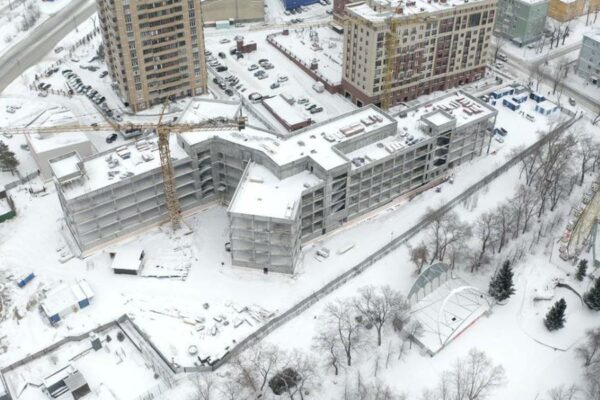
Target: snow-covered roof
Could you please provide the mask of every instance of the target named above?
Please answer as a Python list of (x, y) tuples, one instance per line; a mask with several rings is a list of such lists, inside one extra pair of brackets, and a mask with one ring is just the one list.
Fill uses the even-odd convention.
[(82, 132), (69, 132), (65, 134), (58, 133), (42, 134), (37, 133), (33, 134), (28, 134), (28, 141), (33, 151), (37, 154), (62, 148), (76, 144), (85, 143), (90, 143), (90, 141), (86, 135)]
[(130, 244), (121, 246), (116, 249), (112, 250), (111, 253), (115, 253), (115, 257), (112, 263), (112, 270), (120, 270), (139, 271), (141, 267), (143, 254), (144, 251), (142, 247), (132, 244)]
[(81, 177), (84, 171), (80, 170), (80, 165), (81, 159), (76, 152), (72, 152), (62, 156), (48, 161), (52, 170), (53, 174), (59, 181), (59, 182), (63, 182)]
[(41, 306), (45, 314), (50, 317), (59, 313), (75, 305), (81, 300), (90, 299), (93, 297), (93, 292), (86, 280), (81, 280), (70, 286), (61, 286), (51, 292), (47, 295), (46, 299), (41, 302)]
[(537, 104), (537, 108), (538, 107), (542, 109), (548, 110), (556, 108), (557, 106), (556, 104), (548, 100), (545, 100)]
[(229, 212), (290, 220), (294, 219), (301, 200), (301, 193), (305, 190), (322, 182), (323, 181), (308, 171), (303, 172), (281, 180), (274, 175), (265, 167), (255, 163), (250, 163), (246, 173), (238, 187), (229, 207)]
[(196, 123), (220, 117), (225, 118), (234, 119), (239, 112), (241, 107), (241, 103), (237, 101), (216, 100), (210, 99), (194, 98), (190, 103), (179, 119), (180, 122), (187, 123)]
[(284, 138), (273, 133), (249, 127), (240, 132), (231, 130), (211, 131), (211, 135), (200, 135), (192, 133), (184, 133), (180, 136), (187, 144), (191, 146), (216, 137), (262, 151), (279, 165), (285, 165), (305, 157), (309, 157), (326, 170), (346, 164), (349, 160), (333, 148), (338, 144), (385, 127), (391, 128), (397, 123), (394, 119), (374, 106), (367, 106), (324, 122), (295, 131)]
[(280, 96), (282, 95), (278, 95), (263, 100), (263, 103), (267, 105), (280, 118), (289, 126), (293, 126), (299, 124), (306, 123), (309, 119), (308, 119), (298, 111), (298, 108), (291, 105)]
[[(84, 160), (83, 165), (85, 172), (85, 177), (76, 184), (62, 186), (66, 198), (73, 198), (81, 195), (107, 186), (126, 178), (144, 173), (160, 167), (160, 160), (156, 136), (148, 139), (142, 139), (117, 148), (107, 152), (95, 155)], [(176, 161), (188, 158), (187, 154), (177, 143), (175, 135), (170, 136), (170, 147), (172, 160)], [(193, 135), (206, 136), (196, 133)]]
[[(401, 0), (371, 0), (369, 1), (346, 5), (346, 10), (358, 16), (373, 22), (382, 22), (391, 17), (402, 18), (410, 15), (414, 15), (424, 13), (431, 13), (439, 11), (447, 11), (462, 6), (472, 7), (472, 4), (484, 0), (472, 0), (468, 3), (463, 0), (435, 0), (431, 1), (427, 0), (413, 0), (409, 1)], [(402, 14), (395, 11), (401, 8)]]

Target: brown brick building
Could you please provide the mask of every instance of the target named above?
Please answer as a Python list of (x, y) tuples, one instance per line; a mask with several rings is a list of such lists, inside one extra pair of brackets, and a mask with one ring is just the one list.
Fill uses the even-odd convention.
[(380, 104), (387, 59), (385, 47), (385, 38), (390, 28), (390, 18), (397, 18), (397, 46), (391, 59), (393, 71), (392, 80), (392, 104), (408, 101), (424, 94), (465, 84), (481, 78), (485, 72), (496, 13), (496, 0), (483, 0), (466, 2), (462, 0), (410, 0), (401, 3), (395, 0), (380, 3), (381, 0), (368, 0), (363, 3), (350, 4), (345, 8), (349, 20), (344, 33), (344, 61), (342, 87), (344, 95), (359, 106), (370, 103)]
[(162, 103), (165, 99), (201, 94), (206, 88), (206, 70), (204, 56), (204, 38), (200, 0), (97, 0), (101, 28), (107, 63), (110, 75), (115, 83), (120, 96), (131, 108), (134, 112)]

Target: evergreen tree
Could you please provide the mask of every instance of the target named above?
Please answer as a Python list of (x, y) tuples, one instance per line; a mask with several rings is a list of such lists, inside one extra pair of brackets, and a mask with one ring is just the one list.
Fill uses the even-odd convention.
[(577, 271), (575, 277), (578, 281), (582, 281), (585, 276), (586, 276), (587, 266), (587, 259), (580, 259), (580, 260), (577, 266)]
[(544, 323), (547, 329), (551, 331), (563, 328), (566, 320), (565, 315), (566, 308), (567, 306), (564, 298), (562, 298), (556, 302), (549, 311), (544, 319)]
[(510, 264), (509, 260), (506, 260), (500, 269), (492, 278), (489, 285), (489, 294), (495, 299), (500, 302), (509, 298), (515, 291), (513, 285), (513, 273)]
[(585, 293), (583, 297), (584, 301), (588, 306), (592, 310), (600, 311), (600, 278), (597, 278), (593, 287), (589, 291)]
[(19, 164), (19, 162), (16, 158), (15, 153), (9, 150), (9, 148), (4, 142), (0, 141), (0, 168), (9, 170), (13, 172)]

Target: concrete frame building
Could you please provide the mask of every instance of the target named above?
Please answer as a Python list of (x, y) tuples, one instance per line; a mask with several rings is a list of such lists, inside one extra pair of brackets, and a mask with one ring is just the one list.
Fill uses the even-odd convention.
[(516, 44), (520, 46), (527, 45), (540, 39), (544, 33), (545, 25), (549, 7), (549, 0), (498, 0), (498, 12), (495, 30), (498, 34), (509, 39)]
[[(283, 136), (248, 126), (241, 132), (230, 130), (212, 130), (210, 134), (184, 133), (172, 138), (171, 149), (174, 160), (177, 193), (184, 212), (211, 201), (219, 201), (228, 205), (232, 262), (236, 265), (293, 274), (302, 243), (324, 234), (361, 215), (377, 208), (444, 175), (446, 171), (479, 155), (491, 139), (497, 111), (478, 99), (462, 92), (454, 92), (428, 104), (412, 107), (393, 117), (371, 105)], [(84, 254), (124, 235), (168, 219), (162, 187), (162, 179), (153, 138), (107, 153), (77, 162), (82, 172), (78, 180), (55, 181), (66, 223)]]
[(461, 0), (411, 0), (407, 2), (374, 0), (346, 5), (347, 23), (344, 35), (344, 51), (342, 89), (345, 96), (359, 106), (371, 103), (380, 104), (384, 89), (385, 67), (388, 57), (385, 47), (385, 38), (390, 28), (390, 18), (398, 19), (397, 46), (392, 59), (392, 104), (409, 101), (421, 95), (458, 86), (482, 78), (485, 72), (496, 12), (496, 0), (480, 0), (468, 2)]
[(577, 74), (582, 77), (587, 81), (595, 85), (600, 84), (600, 31), (593, 32), (584, 34), (577, 64)]
[(108, 69), (120, 96), (135, 112), (163, 102), (167, 99), (201, 94), (206, 88), (206, 71), (204, 50), (203, 18), (199, 0), (97, 0), (100, 24)]

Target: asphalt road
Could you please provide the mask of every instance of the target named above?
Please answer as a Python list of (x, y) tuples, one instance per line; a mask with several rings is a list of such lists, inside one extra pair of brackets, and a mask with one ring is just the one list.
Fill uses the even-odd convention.
[(45, 21), (31, 32), (22, 40), (16, 44), (0, 57), (0, 93), (24, 71), (30, 67), (36, 64), (50, 51), (55, 47), (57, 43), (95, 12), (96, 8), (94, 0), (72, 0), (71, 3)]

